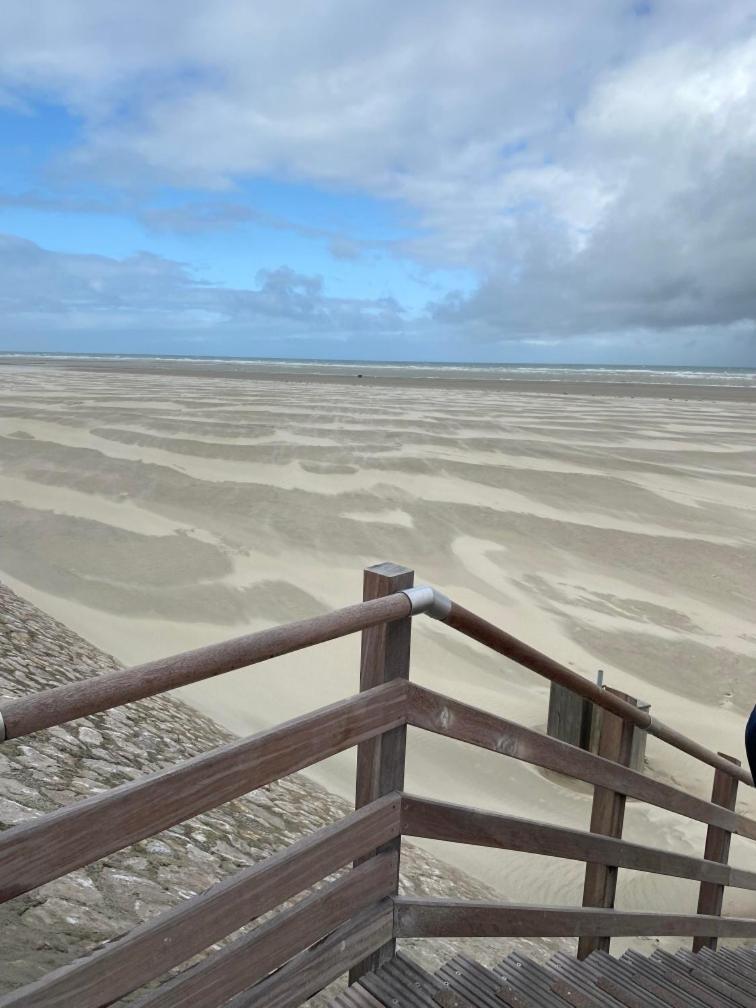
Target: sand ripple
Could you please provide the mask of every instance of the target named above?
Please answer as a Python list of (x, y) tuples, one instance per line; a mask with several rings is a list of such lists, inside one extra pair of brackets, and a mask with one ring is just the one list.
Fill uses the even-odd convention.
[[(658, 716), (741, 758), (742, 719), (754, 702), (756, 545), (756, 412), (752, 403), (601, 395), (537, 395), (520, 389), (363, 386), (181, 375), (17, 368), (0, 373), (0, 574), (22, 593), (128, 663), (345, 604), (359, 596), (362, 566), (387, 558), (408, 564), (462, 602), (589, 675), (602, 667), (610, 683), (651, 702)], [(414, 789), (573, 825), (587, 826), (591, 794), (527, 767), (440, 740), (412, 736), (409, 782)], [(236, 731), (248, 731), (355, 690), (359, 642), (348, 640), (280, 660), (274, 676), (245, 670), (188, 690), (187, 697)], [(418, 622), (414, 645), (414, 677), (532, 726), (544, 725), (548, 689), (543, 681), (430, 622)], [(454, 854), (459, 863), (495, 882), (504, 870), (511, 898), (533, 899), (544, 887), (569, 903), (580, 889), (579, 867), (465, 850)], [(665, 812), (634, 805), (628, 815), (628, 835), (647, 842), (649, 834), (700, 855), (704, 833)], [(655, 899), (694, 906), (694, 890), (682, 882), (659, 886), (644, 876), (625, 873), (621, 898), (628, 907)], [(654, 773), (708, 793), (709, 774), (651, 744), (648, 753)], [(314, 772), (330, 786), (351, 794), (353, 765), (341, 758)], [(754, 913), (745, 896), (737, 896), (739, 910)]]

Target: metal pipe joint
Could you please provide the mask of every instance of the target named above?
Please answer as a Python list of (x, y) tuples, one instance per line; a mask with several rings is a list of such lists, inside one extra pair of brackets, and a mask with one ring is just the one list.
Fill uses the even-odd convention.
[(445, 621), (450, 612), (452, 604), (449, 598), (431, 586), (419, 586), (411, 588), (404, 589), (403, 592), (410, 602), (412, 615), (417, 615), (423, 613), (436, 620)]

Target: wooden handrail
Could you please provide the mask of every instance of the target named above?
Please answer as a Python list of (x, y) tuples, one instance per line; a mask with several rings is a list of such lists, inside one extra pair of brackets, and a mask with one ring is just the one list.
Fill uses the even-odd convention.
[(406, 722), (406, 682), (396, 681), (351, 697), (188, 761), (15, 826), (0, 833), (0, 903), (196, 815), (335, 754)]
[[(90, 956), (0, 999), (0, 1008), (105, 1008), (352, 862), (351, 870), (143, 997), (139, 1008), (175, 1008), (189, 1001), (198, 1008), (286, 1003), (293, 1005), (348, 968), (354, 977), (392, 954), (395, 937), (463, 936), (580, 936), (583, 942), (623, 935), (687, 935), (712, 944), (718, 935), (756, 939), (756, 920), (718, 916), (724, 885), (756, 891), (756, 873), (729, 867), (722, 846), (733, 832), (756, 841), (756, 822), (734, 812), (735, 780), (753, 781), (737, 764), (660, 723), (623, 696), (602, 688), (428, 588), (412, 589), (412, 571), (386, 563), (366, 570), (365, 601), (316, 618), (281, 626), (129, 669), (115, 671), (7, 702), (0, 712), (0, 727), (9, 739), (362, 630), (361, 693), (172, 767), (0, 832), (0, 903), (196, 815), (353, 746), (358, 745), (357, 804), (365, 807), (151, 920)], [(631, 769), (605, 747), (598, 756), (408, 681), (410, 616), (422, 611), (614, 714), (602, 720), (627, 734), (635, 725), (717, 769), (714, 796), (710, 803)], [(622, 798), (630, 796), (709, 825), (706, 856), (698, 858), (627, 842), (592, 823), (589, 832), (403, 795), (405, 726), (418, 727), (582, 780)], [(696, 880), (711, 898), (697, 915), (618, 912), (609, 898), (581, 908), (522, 906), (496, 902), (419, 899), (396, 896), (400, 840), (403, 834), (567, 858), (616, 871), (619, 867)]]
[[(32, 695), (6, 700), (0, 708), (0, 741), (19, 737), (234, 670), (412, 615), (412, 603), (401, 590), (394, 594), (349, 606), (317, 617), (283, 625), (136, 666), (68, 683)], [(754, 787), (750, 772), (672, 728), (635, 705), (629, 704), (590, 680), (449, 599), (449, 612), (438, 620), (465, 635), (630, 722), (668, 744), (742, 782)]]
[(756, 891), (756, 872), (740, 870), (719, 862), (675, 853), (586, 831), (555, 826), (551, 824), (402, 794), (401, 835), (525, 852), (585, 862), (602, 864)]
[(695, 820), (723, 828), (756, 841), (756, 821), (750, 819), (633, 770), (495, 715), (411, 683), (409, 687), (408, 724), (449, 737), (622, 793)]
[(69, 964), (0, 999), (1, 1008), (102, 1008), (153, 980), (354, 860), (397, 835), (400, 827), (400, 795), (390, 795), (316, 831), (258, 863), (239, 872), (102, 947), (85, 959)]
[(283, 625), (129, 668), (114, 671), (68, 683), (24, 697), (4, 701), (0, 710), (0, 725), (4, 724), (4, 739), (11, 739), (167, 691), (230, 671), (255, 664), (378, 625), (407, 617), (411, 612), (410, 600), (401, 591), (390, 596), (356, 604), (310, 619)]
[(753, 787), (753, 779), (748, 771), (656, 719), (647, 712), (613, 695), (587, 678), (514, 637), (488, 621), (452, 601), (449, 613), (441, 622), (553, 682), (563, 686), (586, 699), (636, 725), (643, 730), (695, 758)]
[(409, 897), (396, 897), (394, 901), (396, 934), (398, 938), (423, 937), (567, 937), (605, 935), (630, 937), (641, 936), (685, 936), (714, 934), (725, 937), (756, 938), (756, 919), (697, 915), (659, 914), (598, 908), (568, 908), (488, 901), (466, 901)]

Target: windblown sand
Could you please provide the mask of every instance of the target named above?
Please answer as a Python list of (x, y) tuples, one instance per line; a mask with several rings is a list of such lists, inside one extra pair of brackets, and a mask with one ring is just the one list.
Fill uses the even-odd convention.
[[(278, 623), (313, 615), (359, 599), (362, 567), (388, 558), (415, 567), (417, 577), (590, 677), (601, 667), (608, 683), (650, 702), (657, 717), (714, 748), (743, 759), (743, 723), (756, 699), (756, 410), (749, 396), (678, 389), (671, 398), (623, 394), (621, 387), (546, 394), (515, 383), (427, 384), (210, 377), (203, 370), (169, 373), (24, 366), (0, 368), (0, 579), (124, 663), (134, 663)], [(408, 790), (575, 827), (588, 826), (592, 790), (500, 756), (411, 731)], [(350, 638), (185, 689), (182, 697), (236, 732), (249, 733), (357, 690), (359, 640)], [(413, 678), (534, 728), (545, 726), (549, 684), (425, 618), (413, 630)], [(534, 856), (446, 846), (442, 856), (485, 879), (514, 901), (579, 903), (583, 866)], [(633, 801), (627, 811), (626, 838), (701, 855), (706, 827)], [(695, 911), (697, 884), (622, 871), (618, 906)], [(648, 746), (649, 772), (708, 797), (711, 772), (653, 739)], [(312, 777), (346, 796), (353, 792), (353, 758), (347, 755), (312, 769)], [(736, 891), (727, 897), (726, 912), (756, 915), (756, 894)], [(756, 851), (734, 840), (732, 862), (756, 870)], [(756, 803), (742, 786), (741, 810), (756, 815)]]

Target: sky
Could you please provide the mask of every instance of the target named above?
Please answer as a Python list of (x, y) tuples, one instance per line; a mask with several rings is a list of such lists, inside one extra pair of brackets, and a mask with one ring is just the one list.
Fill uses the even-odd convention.
[(0, 350), (220, 355), (260, 357), (756, 366), (756, 0), (465, 0), (279, 0), (274, 4), (235, 0), (0, 0)]

